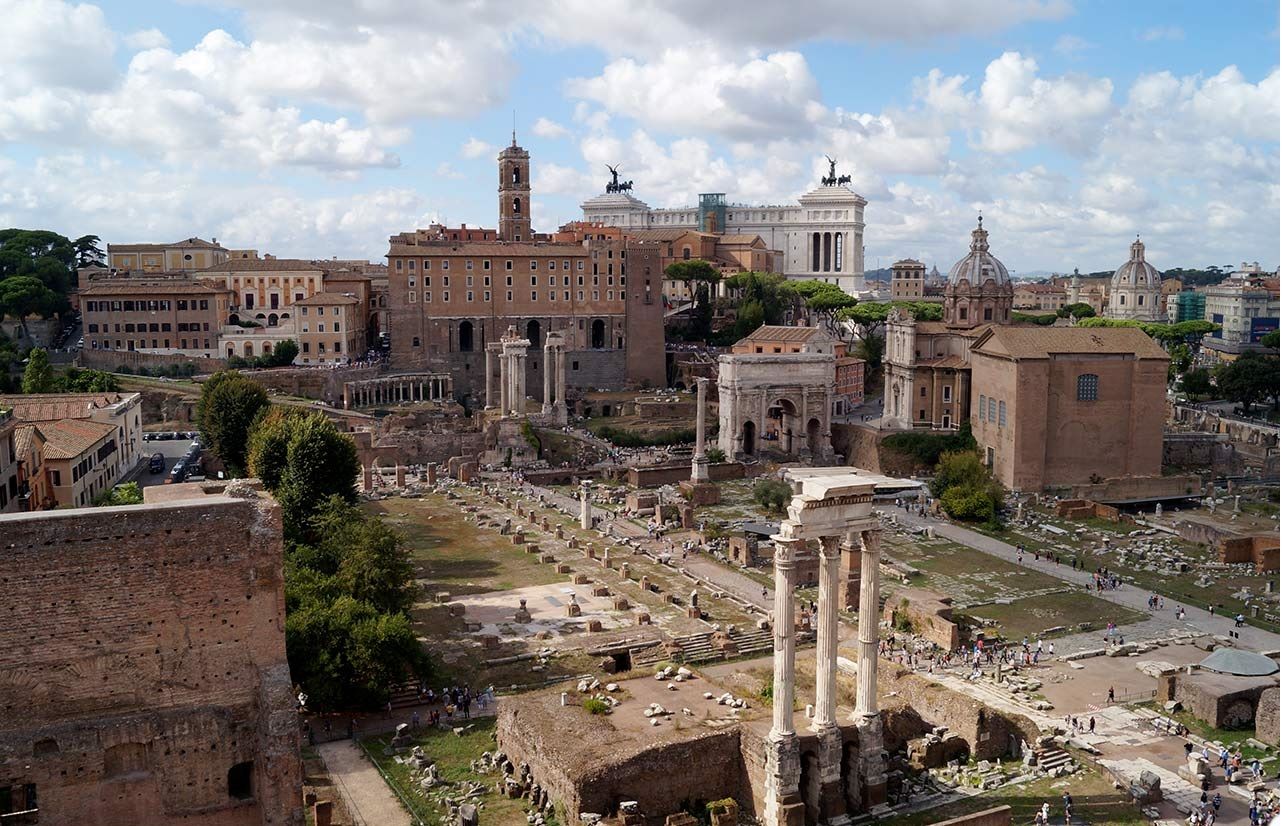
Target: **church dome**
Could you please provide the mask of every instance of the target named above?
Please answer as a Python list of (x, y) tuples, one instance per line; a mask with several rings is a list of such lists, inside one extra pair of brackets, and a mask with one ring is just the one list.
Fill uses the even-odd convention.
[(1112, 277), (1111, 286), (1113, 290), (1130, 288), (1145, 289), (1159, 289), (1161, 280), (1160, 275), (1154, 266), (1145, 261), (1145, 246), (1138, 238), (1131, 245), (1130, 259), (1118, 268)]
[(981, 286), (987, 282), (995, 282), (998, 286), (1010, 284), (1009, 272), (1004, 264), (989, 252), (988, 233), (983, 229), (981, 216), (977, 227), (972, 233), (970, 252), (953, 266), (947, 279), (950, 286), (956, 286), (960, 281), (965, 281), (974, 286)]

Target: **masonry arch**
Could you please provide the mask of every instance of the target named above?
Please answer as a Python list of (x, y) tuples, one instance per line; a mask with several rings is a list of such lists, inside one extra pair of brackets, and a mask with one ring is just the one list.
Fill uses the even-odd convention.
[(811, 455), (818, 455), (821, 451), (822, 425), (818, 418), (811, 418), (806, 426), (806, 445), (807, 449)]
[(458, 347), (461, 352), (472, 352), (474, 348), (474, 328), (471, 321), (466, 320), (461, 322), (458, 327)]
[(757, 454), (757, 445), (756, 441), (757, 435), (755, 422), (748, 420), (742, 424), (742, 450), (745, 455), (752, 456)]
[[(795, 447), (794, 437), (799, 433), (800, 427), (798, 420), (798, 407), (790, 398), (782, 397), (772, 402), (767, 409), (767, 419), (773, 421), (774, 440), (778, 443), (779, 449), (788, 454), (794, 453)], [(771, 421), (767, 421), (767, 428), (771, 427)]]
[(530, 319), (526, 325), (526, 339), (529, 341), (532, 348), (537, 348), (542, 346), (542, 342), (541, 323), (536, 319)]
[(604, 349), (606, 340), (605, 333), (605, 322), (599, 318), (592, 321), (591, 330), (591, 349)]

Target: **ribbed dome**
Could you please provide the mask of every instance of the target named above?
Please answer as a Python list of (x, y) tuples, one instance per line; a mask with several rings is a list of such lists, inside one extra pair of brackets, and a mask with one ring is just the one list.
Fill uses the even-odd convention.
[(1116, 270), (1112, 278), (1111, 285), (1113, 290), (1132, 287), (1143, 289), (1148, 288), (1156, 289), (1160, 287), (1161, 275), (1152, 265), (1145, 261), (1145, 246), (1138, 238), (1131, 246), (1131, 254), (1130, 259)]
[(989, 252), (988, 233), (982, 226), (982, 217), (980, 217), (978, 227), (972, 231), (972, 241), (969, 253), (955, 264), (950, 271), (948, 281), (950, 285), (955, 285), (964, 280), (975, 286), (981, 286), (987, 282), (994, 282), (998, 285), (1005, 285), (1010, 283), (1009, 273), (1004, 264)]

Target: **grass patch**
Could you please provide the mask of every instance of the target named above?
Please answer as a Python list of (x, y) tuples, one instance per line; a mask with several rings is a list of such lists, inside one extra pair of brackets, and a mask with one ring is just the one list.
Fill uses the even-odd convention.
[(1122, 792), (1114, 789), (1111, 782), (1094, 768), (1085, 767), (1066, 779), (1044, 778), (1017, 786), (1006, 786), (925, 811), (894, 818), (896, 826), (922, 826), (1003, 805), (1011, 806), (1012, 823), (1032, 823), (1036, 811), (1046, 802), (1050, 804), (1054, 823), (1063, 817), (1061, 797), (1065, 789), (1073, 796), (1074, 820), (1100, 826), (1138, 826), (1149, 822)]
[(1102, 629), (1110, 620), (1120, 626), (1142, 621), (1147, 618), (1145, 614), (1078, 591), (1060, 593), (1045, 594), (1013, 601), (1008, 604), (992, 604), (965, 610), (967, 615), (995, 620), (1002, 634), (1009, 640), (1038, 636), (1043, 630), (1058, 626), (1066, 626), (1065, 634), (1077, 633), (1077, 625), (1089, 621), (1095, 629)]
[(550, 584), (564, 579), (552, 566), (538, 563), (536, 555), (526, 553), (522, 546), (511, 545), (509, 538), (468, 521), (459, 505), (433, 495), (417, 499), (393, 498), (367, 503), (364, 507), (404, 534), (427, 593), (442, 590), (455, 595), (463, 595), (507, 590), (534, 585)]
[[(448, 730), (427, 729), (414, 738), (414, 744), (422, 747), (423, 751), (436, 762), (440, 775), (450, 782), (478, 781), (491, 788), (498, 774), (478, 774), (472, 771), (470, 763), (484, 752), (495, 749), (494, 730), (495, 718), (478, 718), (472, 721), (467, 731), (460, 736)], [(412, 814), (427, 824), (446, 826), (446, 812), (412, 781), (408, 767), (382, 752), (393, 735), (385, 734), (362, 739), (367, 752), (413, 809)], [(485, 803), (483, 819), (486, 823), (501, 826), (523, 826), (526, 822), (524, 800), (502, 797), (489, 790), (483, 799)]]

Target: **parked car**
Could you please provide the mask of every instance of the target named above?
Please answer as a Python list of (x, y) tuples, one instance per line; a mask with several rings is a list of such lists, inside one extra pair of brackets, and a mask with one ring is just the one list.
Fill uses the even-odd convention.
[(161, 452), (155, 452), (149, 459), (149, 472), (152, 474), (162, 473), (165, 468), (165, 458)]

